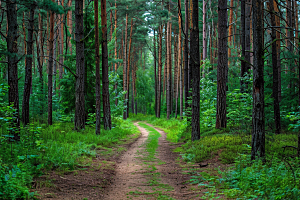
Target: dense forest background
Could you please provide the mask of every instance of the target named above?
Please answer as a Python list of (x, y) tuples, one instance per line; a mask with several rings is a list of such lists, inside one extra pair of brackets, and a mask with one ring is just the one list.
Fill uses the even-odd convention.
[[(183, 141), (191, 146), (186, 146), (181, 149), (185, 154), (185, 160), (199, 162), (206, 159), (206, 151), (213, 152), (226, 147), (216, 145), (215, 149), (204, 149), (205, 137), (226, 134), (232, 138), (228, 145), (237, 145), (235, 149), (227, 146), (222, 159), (226, 163), (233, 163), (240, 153), (245, 153), (248, 164), (258, 160), (259, 165), (271, 167), (268, 163), (280, 165), (285, 162), (288, 175), (282, 175), (287, 191), (282, 198), (295, 198), (299, 192), (299, 184), (290, 184), (299, 180), (299, 169), (295, 169), (300, 153), (300, 135), (298, 135), (300, 124), (300, 95), (299, 16), (298, 1), (256, 0), (227, 1), (223, 0), (169, 0), (106, 0), (10, 0), (0, 1), (0, 147), (1, 151), (0, 186), (0, 197), (9, 198), (16, 198), (35, 195), (28, 188), (31, 179), (45, 169), (50, 170), (57, 168), (74, 168), (82, 154), (88, 157), (95, 156), (91, 149), (91, 145), (101, 145), (106, 147), (136, 131), (131, 120), (146, 120), (169, 130), (169, 140), (174, 142)], [(78, 152), (75, 156), (61, 158), (64, 162), (56, 158), (59, 146), (67, 151)], [(248, 167), (242, 163), (235, 170)], [(235, 195), (246, 195), (246, 193), (235, 191)], [(55, 140), (57, 147), (52, 146)], [(17, 177), (21, 177), (21, 181), (17, 181)]]

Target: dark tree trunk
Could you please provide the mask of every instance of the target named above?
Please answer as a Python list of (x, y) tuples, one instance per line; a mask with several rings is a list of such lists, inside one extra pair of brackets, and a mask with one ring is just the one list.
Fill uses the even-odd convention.
[(157, 64), (156, 59), (156, 44), (155, 33), (155, 29), (154, 31), (154, 35), (153, 39), (154, 43), (154, 70), (155, 86), (155, 114), (157, 118), (157, 104), (158, 106), (157, 99), (157, 84), (158, 86), (157, 81), (157, 71), (156, 67), (157, 69), (156, 62)]
[(75, 98), (75, 128), (76, 130), (80, 130), (85, 128), (85, 106), (84, 85), (85, 87), (84, 78), (85, 74), (84, 55), (84, 40), (83, 42), (84, 35), (83, 14), (83, 1), (85, 0), (76, 0), (75, 3), (75, 20), (76, 26), (75, 24), (76, 31), (75, 29), (76, 51), (76, 72), (77, 78), (76, 76)]
[(123, 118), (124, 120), (127, 119), (127, 97), (128, 93), (127, 84), (127, 66), (127, 37), (128, 21), (128, 14), (126, 14), (126, 18), (125, 33), (124, 46), (124, 50), (123, 67), (123, 89), (126, 93), (127, 92), (124, 96), (124, 107)]
[(27, 53), (25, 69), (25, 76), (24, 91), (22, 109), (22, 118), (24, 125), (24, 126), (28, 124), (29, 124), (29, 107), (30, 96), (32, 84), (32, 66), (33, 42), (34, 22), (34, 14), (36, 5), (32, 4), (30, 9), (28, 22), (28, 30), (27, 49)]
[[(7, 9), (7, 49), (9, 53), (8, 58), (8, 74), (9, 96), (9, 103), (14, 105), (13, 106), (15, 110), (16, 108), (16, 120), (14, 121), (14, 125), (18, 130), (20, 126), (19, 113), (19, 105), (18, 84), (18, 59), (17, 55), (18, 51), (18, 33), (17, 12), (17, 7), (16, 0), (11, 0), (6, 3)], [(14, 136), (16, 140), (19, 140), (19, 134), (15, 131)]]
[(228, 46), (227, 41), (228, 43), (227, 32), (227, 1), (225, 0), (218, 0), (218, 31), (219, 35), (218, 40), (218, 57), (217, 80), (217, 105), (216, 124), (216, 128), (226, 128), (227, 123), (226, 114), (226, 85), (227, 81), (228, 59)]
[(96, 96), (96, 128), (95, 126), (96, 135), (100, 135), (100, 131), (101, 113), (101, 104), (100, 100), (101, 96), (100, 91), (101, 87), (100, 86), (100, 64), (99, 45), (99, 28), (98, 17), (99, 13), (98, 0), (94, 0), (94, 16), (95, 34), (95, 48), (96, 74), (95, 92)]
[[(246, 53), (245, 49), (246, 45), (245, 40), (245, 35), (246, 29), (245, 24), (246, 20), (245, 15), (245, 9), (246, 7), (245, 0), (241, 0), (241, 41), (242, 51), (241, 68), (241, 77), (244, 77), (247, 71), (246, 66), (246, 62), (245, 57)], [(245, 87), (245, 83), (243, 79), (242, 79), (240, 84), (241, 92), (243, 93), (245, 92), (247, 88)]]
[(102, 35), (102, 82), (103, 86), (102, 89), (103, 103), (104, 123), (104, 129), (106, 130), (110, 130), (111, 128), (111, 114), (110, 107), (109, 88), (109, 83), (108, 72), (109, 68), (108, 63), (108, 58), (107, 39), (107, 25), (106, 6), (106, 0), (101, 0), (101, 15)]
[[(251, 53), (250, 55), (251, 45), (250, 28), (250, 23), (252, 14), (251, 13), (252, 9), (250, 8), (252, 7), (251, 4), (252, 0), (244, 0), (246, 1), (245, 10), (245, 66), (244, 73), (249, 72), (250, 68), (251, 58), (250, 59)], [(245, 88), (248, 89), (248, 85), (246, 81), (244, 89)]]
[(252, 160), (258, 157), (265, 157), (265, 126), (264, 105), (264, 85), (263, 68), (264, 62), (263, 55), (264, 57), (263, 46), (261, 40), (263, 33), (263, 28), (262, 23), (263, 25), (262, 13), (261, 0), (252, 0), (253, 16), (252, 24), (253, 30), (253, 49), (255, 49), (254, 53), (253, 66), (253, 103), (252, 126), (252, 145), (251, 158)]
[(190, 53), (191, 59), (190, 59), (193, 78), (192, 85), (192, 136), (191, 134), (192, 141), (199, 140), (200, 138), (200, 106), (199, 101), (200, 103), (200, 89), (199, 85), (200, 79), (200, 65), (199, 38), (199, 33), (198, 12), (198, 0), (193, 0), (192, 25), (190, 40), (191, 49)]
[(188, 45), (188, 41), (189, 23), (189, 13), (188, 0), (185, 0), (185, 33), (184, 50), (184, 88), (185, 100), (185, 112), (186, 112), (188, 108), (188, 104), (189, 88), (189, 81), (188, 76), (189, 78), (188, 65), (188, 52), (189, 50)]
[[(50, 28), (49, 47), (49, 54), (48, 73), (48, 125), (52, 125), (52, 102), (53, 84), (53, 57), (54, 51), (53, 47), (54, 39), (54, 14), (51, 10), (50, 13)], [(53, 1), (54, 3), (54, 0)]]
[(277, 54), (277, 45), (275, 41), (280, 38), (277, 38), (276, 35), (276, 29), (273, 27), (276, 27), (276, 23), (274, 11), (274, 0), (270, 0), (269, 3), (271, 15), (271, 25), (273, 26), (272, 31), (271, 37), (272, 39), (272, 55), (273, 75), (273, 88), (274, 108), (274, 112), (275, 126), (276, 128), (275, 133), (280, 135), (281, 127), (280, 110), (278, 94), (278, 73)]

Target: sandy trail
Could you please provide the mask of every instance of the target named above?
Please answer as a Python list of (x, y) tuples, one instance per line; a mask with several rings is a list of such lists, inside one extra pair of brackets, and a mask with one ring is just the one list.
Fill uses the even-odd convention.
[[(115, 178), (110, 188), (104, 196), (104, 200), (114, 200), (137, 199), (172, 199), (192, 199), (196, 199), (193, 192), (187, 190), (187, 186), (183, 183), (188, 180), (188, 176), (182, 174), (182, 170), (175, 162), (178, 155), (172, 152), (171, 146), (167, 140), (166, 142), (166, 133), (160, 130), (155, 128), (161, 135), (159, 139), (159, 145), (156, 156), (160, 160), (160, 164), (155, 163), (156, 170), (153, 172), (159, 175), (158, 179), (160, 183), (158, 184), (149, 184), (149, 180), (153, 177), (149, 171), (145, 166), (145, 162), (139, 158), (142, 155), (138, 152), (142, 152), (145, 148), (143, 144), (146, 142), (149, 132), (144, 128), (135, 123), (141, 132), (141, 136), (121, 158), (117, 165)], [(173, 188), (166, 192), (163, 185)], [(153, 189), (158, 185), (163, 189)], [(157, 191), (161, 190), (161, 192)]]

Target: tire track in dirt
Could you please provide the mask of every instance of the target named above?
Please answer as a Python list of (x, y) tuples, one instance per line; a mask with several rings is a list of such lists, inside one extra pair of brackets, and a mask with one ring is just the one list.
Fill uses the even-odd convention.
[[(166, 138), (166, 133), (148, 124), (147, 125), (152, 127), (161, 134), (161, 136), (158, 141), (159, 146), (156, 151), (156, 161), (146, 161), (142, 158), (145, 156), (145, 148), (149, 131), (142, 127), (137, 122), (135, 124), (141, 132), (141, 136), (121, 158), (117, 165), (115, 177), (110, 188), (104, 196), (104, 200), (146, 199), (189, 199), (195, 199), (195, 193), (189, 190), (185, 183), (190, 178), (187, 174), (182, 174), (182, 168), (176, 164), (176, 159), (179, 155), (173, 152), (172, 153), (172, 148)], [(152, 169), (148, 168), (152, 165)]]

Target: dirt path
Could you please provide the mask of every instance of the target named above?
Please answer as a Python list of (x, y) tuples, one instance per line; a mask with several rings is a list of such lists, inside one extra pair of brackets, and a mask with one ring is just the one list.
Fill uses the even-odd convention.
[[(120, 161), (117, 165), (115, 178), (110, 188), (107, 192), (104, 197), (105, 200), (114, 200), (137, 199), (197, 199), (195, 196), (196, 194), (188, 190), (187, 186), (184, 184), (190, 177), (182, 174), (182, 168), (176, 164), (176, 159), (178, 155), (172, 152), (171, 149), (170, 143), (166, 141), (166, 133), (155, 128), (155, 130), (159, 132), (161, 136), (158, 141), (158, 147), (155, 154), (155, 159), (150, 160), (146, 158), (147, 153), (145, 150), (148, 142), (147, 137), (149, 138), (149, 131), (141, 126), (137, 123), (134, 124), (141, 130), (142, 135), (130, 149), (121, 157)], [(148, 126), (152, 126), (149, 123)]]

